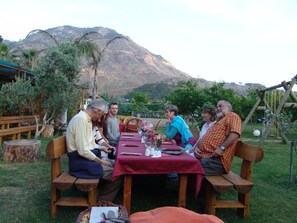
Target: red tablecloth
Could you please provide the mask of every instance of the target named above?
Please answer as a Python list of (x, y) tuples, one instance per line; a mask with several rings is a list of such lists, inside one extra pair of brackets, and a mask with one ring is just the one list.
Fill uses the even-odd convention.
[[(166, 174), (170, 173), (187, 174), (191, 175), (196, 176), (196, 195), (198, 195), (203, 177), (204, 176), (204, 172), (199, 161), (188, 154), (184, 153), (180, 155), (174, 155), (162, 154), (162, 158), (153, 158), (149, 156), (145, 156), (145, 148), (144, 144), (139, 141), (120, 140), (117, 147), (117, 154), (116, 161), (113, 174), (113, 179), (117, 177), (122, 175), (145, 174)], [(141, 156), (129, 155), (121, 155), (122, 152), (128, 152), (141, 153)], [(179, 148), (173, 144), (162, 145), (162, 148)]]

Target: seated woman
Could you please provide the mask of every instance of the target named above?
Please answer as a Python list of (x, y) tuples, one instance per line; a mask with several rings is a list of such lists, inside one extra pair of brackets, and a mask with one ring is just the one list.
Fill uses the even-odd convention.
[(166, 128), (166, 132), (165, 133), (167, 138), (171, 139), (169, 140), (174, 140), (178, 146), (183, 148), (184, 151), (191, 149), (194, 145), (196, 141), (196, 140), (193, 136), (188, 126), (184, 120), (183, 119), (183, 118), (178, 115), (178, 110), (177, 106), (173, 105), (167, 105), (165, 108), (165, 115), (168, 120), (169, 120), (169, 124)]
[(196, 143), (193, 147), (193, 148), (187, 151), (188, 153), (194, 157), (194, 149), (193, 149), (196, 145), (202, 138), (207, 131), (215, 122), (216, 114), (215, 110), (215, 106), (209, 103), (204, 103), (201, 109), (201, 115), (204, 122), (205, 122), (201, 129), (200, 134), (199, 132), (199, 137)]

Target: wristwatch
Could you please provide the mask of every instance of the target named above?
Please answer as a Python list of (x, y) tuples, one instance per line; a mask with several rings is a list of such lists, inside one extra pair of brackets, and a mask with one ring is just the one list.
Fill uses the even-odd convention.
[(225, 150), (225, 147), (223, 146), (218, 147), (223, 151)]

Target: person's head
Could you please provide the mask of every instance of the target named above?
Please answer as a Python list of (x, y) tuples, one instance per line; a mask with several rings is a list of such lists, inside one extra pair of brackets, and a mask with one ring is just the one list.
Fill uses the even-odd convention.
[(118, 112), (118, 104), (115, 102), (113, 102), (109, 104), (109, 114), (112, 114), (110, 115), (115, 116)]
[(214, 121), (216, 116), (216, 111), (215, 106), (209, 103), (204, 103), (201, 109), (201, 115), (203, 119), (203, 121), (204, 121), (208, 123), (209, 123)]
[(92, 121), (96, 121), (101, 120), (102, 116), (103, 116), (108, 113), (108, 106), (107, 102), (103, 99), (99, 98), (101, 99), (95, 99), (90, 102), (87, 106), (86, 111), (90, 117), (91, 117)]
[(230, 102), (226, 100), (220, 100), (217, 104), (216, 108), (216, 112), (217, 118), (221, 118), (223, 115), (227, 114), (227, 113), (232, 111), (232, 106)]
[(168, 104), (170, 105), (166, 105), (165, 108), (165, 114), (166, 118), (170, 119), (172, 120), (177, 114), (178, 116), (178, 109), (176, 105)]

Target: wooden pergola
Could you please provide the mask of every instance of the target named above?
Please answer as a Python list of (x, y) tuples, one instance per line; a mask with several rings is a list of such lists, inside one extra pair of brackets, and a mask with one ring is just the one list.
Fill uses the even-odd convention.
[[(281, 84), (260, 90), (258, 90), (258, 99), (245, 120), (243, 123), (243, 129), (249, 121), (254, 113), (257, 109), (262, 101), (262, 103), (264, 103), (265, 110), (266, 109), (272, 110), (269, 105), (265, 98), (265, 93), (272, 90), (282, 87), (283, 87), (284, 91), (284, 93), (274, 113), (276, 115), (280, 114), (283, 108), (297, 108), (297, 98), (293, 91), (292, 90), (297, 81), (297, 74), (296, 76), (292, 78), (292, 80), (287, 82), (283, 81)], [(271, 128), (271, 122), (268, 122), (264, 131), (262, 134), (260, 141), (261, 145), (263, 143), (268, 135)], [(284, 142), (289, 143), (288, 139), (282, 131), (279, 131), (282, 138)], [(289, 96), (290, 96), (294, 103), (286, 103), (287, 100)]]

